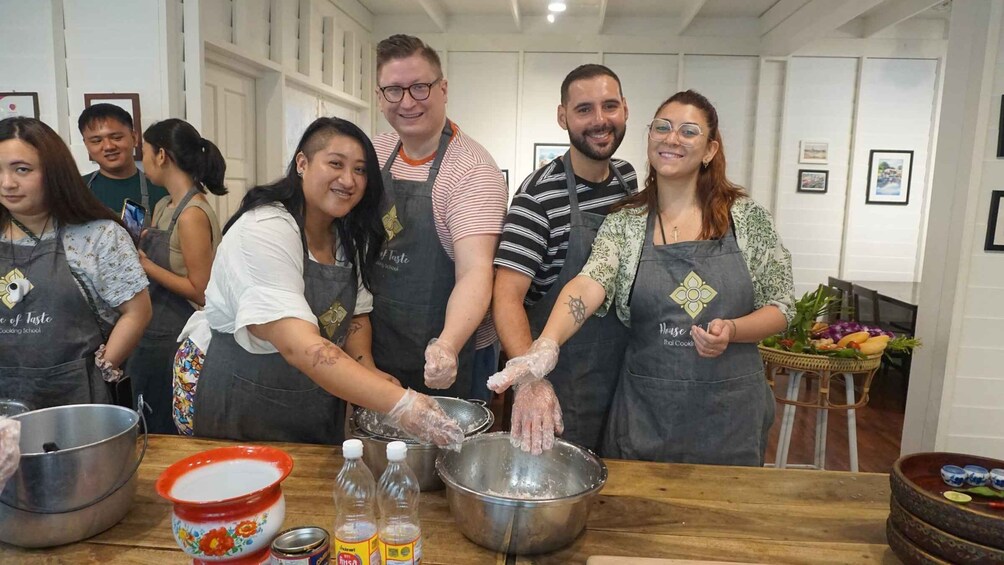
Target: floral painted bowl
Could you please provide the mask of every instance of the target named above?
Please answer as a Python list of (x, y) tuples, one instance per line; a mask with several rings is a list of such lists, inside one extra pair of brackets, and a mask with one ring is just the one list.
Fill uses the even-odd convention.
[(155, 486), (159, 495), (173, 502), (172, 529), (177, 542), (184, 552), (191, 556), (196, 565), (211, 563), (261, 563), (268, 559), (270, 544), (282, 525), (285, 515), (285, 502), (280, 486), (281, 481), (289, 475), (294, 465), (291, 457), (279, 449), (261, 446), (233, 446), (208, 450), (175, 462), (160, 475)]

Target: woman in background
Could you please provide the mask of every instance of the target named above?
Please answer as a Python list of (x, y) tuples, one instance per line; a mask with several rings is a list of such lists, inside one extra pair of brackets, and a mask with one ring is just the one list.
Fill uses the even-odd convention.
[(463, 436), (458, 424), (446, 416), (432, 398), (401, 388), (393, 378), (375, 369), (370, 349), (371, 331), (367, 312), (372, 301), (368, 292), (372, 271), (386, 235), (377, 209), (384, 193), (376, 155), (369, 138), (352, 123), (335, 118), (319, 118), (308, 127), (297, 146), (285, 177), (271, 184), (252, 189), (225, 228), (206, 293), (206, 308), (194, 314), (183, 332), (184, 341), (175, 361), (175, 413), (180, 430), (194, 429), (194, 435), (256, 441), (285, 441), (334, 444), (343, 441), (346, 401), (389, 414), (388, 422), (423, 440), (441, 445), (460, 443)]
[(150, 126), (143, 135), (143, 162), (145, 175), (156, 185), (165, 187), (169, 194), (155, 205), (150, 228), (144, 231), (140, 240), (140, 258), (143, 268), (150, 280), (150, 294), (153, 307), (153, 317), (136, 351), (127, 364), (126, 373), (132, 378), (134, 395), (141, 393), (153, 411), (146, 421), (152, 433), (176, 433), (172, 415), (172, 371), (178, 336), (191, 315), (203, 306), (215, 249), (221, 238), (217, 217), (205, 195), (207, 190), (220, 196), (227, 193), (224, 183), (226, 163), (218, 148), (200, 135), (194, 127), (181, 119), (168, 119)]
[[(121, 363), (130, 355), (151, 317), (151, 307), (146, 280), (132, 239), (120, 222), (84, 184), (71, 153), (57, 133), (40, 120), (14, 116), (0, 121), (0, 322), (2, 334), (0, 350), (0, 396), (21, 400), (34, 409), (78, 403), (111, 403), (113, 384), (122, 379)], [(120, 403), (133, 404), (127, 395)]]

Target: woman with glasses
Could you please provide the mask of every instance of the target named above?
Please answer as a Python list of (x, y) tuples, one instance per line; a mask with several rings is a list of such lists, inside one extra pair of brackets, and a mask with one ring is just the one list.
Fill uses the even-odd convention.
[(609, 215), (598, 232), (589, 261), (578, 276), (566, 285), (542, 333), (526, 355), (511, 362), (488, 383), (497, 393), (512, 385), (543, 378), (553, 368), (559, 346), (572, 336), (590, 314), (605, 315), (612, 305), (630, 331), (630, 340), (606, 428), (601, 455), (616, 458), (709, 464), (761, 466), (774, 413), (774, 399), (764, 377), (756, 342), (785, 328), (793, 313), (793, 286), (790, 257), (775, 230), (769, 213), (725, 177), (726, 163), (716, 110), (705, 97), (692, 90), (675, 94), (660, 106), (648, 132), (649, 171), (643, 191), (625, 200), (618, 211)]

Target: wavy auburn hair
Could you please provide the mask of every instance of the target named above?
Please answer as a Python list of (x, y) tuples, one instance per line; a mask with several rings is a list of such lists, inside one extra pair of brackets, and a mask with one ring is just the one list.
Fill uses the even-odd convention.
[[(697, 180), (697, 197), (702, 210), (702, 227), (699, 236), (703, 240), (718, 239), (726, 234), (730, 226), (730, 211), (734, 201), (746, 194), (745, 189), (729, 181), (726, 176), (726, 161), (722, 136), (720, 131), (717, 111), (706, 97), (693, 90), (688, 90), (676, 93), (660, 105), (655, 114), (657, 116), (662, 109), (673, 102), (692, 106), (699, 109), (704, 115), (708, 128), (707, 136), (708, 142), (718, 141), (718, 149), (708, 166), (699, 168)], [(617, 208), (635, 209), (647, 206), (648, 210), (658, 210), (657, 174), (654, 167), (650, 163), (643, 190), (624, 200)]]

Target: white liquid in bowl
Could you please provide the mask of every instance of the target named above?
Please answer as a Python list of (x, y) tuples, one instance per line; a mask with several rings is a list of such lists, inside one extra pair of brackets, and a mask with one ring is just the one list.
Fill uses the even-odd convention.
[(227, 499), (249, 494), (271, 485), (280, 479), (282, 472), (271, 463), (245, 459), (215, 463), (194, 469), (181, 476), (174, 485), (170, 493), (173, 498), (189, 502), (206, 502)]

